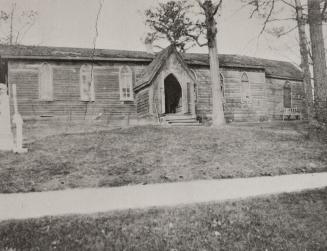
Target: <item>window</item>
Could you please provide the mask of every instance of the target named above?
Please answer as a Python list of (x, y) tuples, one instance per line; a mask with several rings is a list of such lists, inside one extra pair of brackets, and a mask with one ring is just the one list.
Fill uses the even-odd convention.
[(53, 99), (53, 76), (52, 69), (50, 65), (46, 63), (43, 63), (40, 68), (39, 71), (39, 97), (41, 100), (48, 101), (52, 101)]
[(133, 79), (132, 70), (127, 66), (123, 66), (120, 70), (119, 80), (120, 90), (120, 100), (125, 101), (133, 100)]
[(241, 77), (241, 90), (242, 102), (245, 103), (249, 103), (251, 100), (251, 94), (250, 85), (248, 77), (246, 73), (243, 73)]
[(289, 82), (286, 82), (283, 88), (283, 98), (284, 108), (291, 108), (291, 98), (292, 100), (291, 93), (291, 86)]
[(82, 65), (80, 71), (80, 95), (81, 101), (95, 101), (94, 83), (94, 79), (92, 66), (88, 65)]
[(225, 93), (224, 78), (223, 76), (220, 72), (220, 86), (221, 92), (223, 97), (225, 97)]

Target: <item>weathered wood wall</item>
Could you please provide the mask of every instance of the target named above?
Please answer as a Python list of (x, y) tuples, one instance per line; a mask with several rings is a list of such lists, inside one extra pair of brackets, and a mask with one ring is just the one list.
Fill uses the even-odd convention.
[[(224, 78), (224, 109), (226, 119), (232, 121), (253, 121), (273, 119), (277, 119), (282, 112), (284, 107), (283, 100), (283, 89), (284, 85), (287, 80), (283, 80), (274, 78), (266, 78), (264, 70), (262, 70), (227, 68), (220, 68), (221, 72)], [(211, 88), (209, 80), (209, 69), (203, 68), (193, 68), (198, 80), (196, 111), (197, 115), (205, 119), (211, 117), (212, 107), (212, 99)], [(303, 95), (304, 95), (302, 82), (296, 81), (288, 81), (291, 85), (292, 93), (292, 107), (297, 107), (305, 115), (305, 111), (303, 101)], [(251, 97), (250, 102), (246, 102), (242, 101), (241, 75), (245, 72), (247, 75), (249, 80)]]
[(148, 115), (149, 113), (149, 88), (145, 88), (147, 89), (141, 91), (135, 95), (136, 104), (137, 108), (137, 114), (141, 116)]
[[(80, 67), (85, 63), (81, 62), (48, 62), (51, 66), (53, 70), (53, 101), (41, 101), (39, 98), (39, 66), (45, 62), (21, 61), (9, 62), (8, 77), (9, 85), (17, 84), (17, 91), (19, 111), (25, 119), (32, 118), (51, 117), (69, 119), (90, 119), (102, 114), (100, 118), (108, 120), (121, 119), (128, 115), (131, 117), (136, 117), (136, 104), (132, 101), (121, 101), (119, 90), (119, 70), (123, 63), (98, 63), (94, 64), (95, 102), (90, 102), (80, 101)], [(128, 64), (131, 68), (133, 72), (133, 81), (134, 83), (144, 67), (143, 65)]]
[(298, 108), (305, 118), (307, 115), (304, 102), (305, 95), (304, 92), (303, 83), (299, 81), (292, 81), (268, 77), (266, 78), (267, 92), (267, 103), (268, 113), (267, 111), (269, 117), (275, 119), (279, 119), (284, 107), (283, 93), (284, 94), (283, 90), (286, 83), (289, 83), (291, 88), (291, 104), (293, 108)]
[[(183, 81), (182, 86), (191, 81), (188, 75), (184, 72), (179, 64), (171, 65), (176, 61), (173, 57), (163, 68), (151, 86), (136, 94), (134, 101), (120, 101), (119, 84), (119, 68), (126, 64), (130, 66), (133, 72), (133, 83), (135, 84), (146, 65), (139, 63), (125, 63), (95, 62), (94, 67), (95, 102), (88, 102), (80, 101), (80, 67), (86, 62), (48, 61), (53, 70), (53, 101), (40, 101), (39, 96), (39, 68), (43, 62), (39, 61), (16, 60), (8, 62), (8, 78), (9, 88), (13, 84), (17, 84), (17, 90), (19, 111), (25, 119), (32, 118), (38, 119), (43, 118), (61, 118), (69, 120), (76, 119), (91, 119), (97, 117), (106, 121), (121, 120), (128, 116), (132, 119), (149, 114), (154, 116), (161, 111), (161, 94), (162, 88), (159, 83), (167, 72), (173, 70), (175, 75)], [(263, 70), (228, 68), (220, 68), (224, 78), (224, 106), (226, 119), (233, 121), (255, 121), (263, 119), (277, 118), (283, 109), (283, 88), (286, 80), (266, 77)], [(197, 88), (196, 115), (205, 119), (210, 119), (212, 108), (212, 96), (211, 91), (209, 69), (205, 67), (193, 67), (197, 80)], [(289, 81), (292, 91), (292, 107), (297, 107), (305, 116), (305, 111), (303, 102), (304, 94), (302, 83), (298, 81)], [(251, 102), (242, 102), (241, 76), (245, 71), (249, 79), (251, 94)]]

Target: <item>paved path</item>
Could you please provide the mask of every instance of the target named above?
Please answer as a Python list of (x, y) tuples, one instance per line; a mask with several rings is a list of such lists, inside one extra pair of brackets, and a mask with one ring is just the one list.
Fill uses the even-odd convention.
[(275, 194), (283, 192), (293, 192), (308, 189), (321, 188), (327, 186), (327, 172), (323, 173), (305, 174), (278, 176), (272, 177), (261, 177), (238, 179), (208, 180), (174, 183), (142, 185), (125, 186), (112, 188), (78, 189), (60, 191), (16, 194), (0, 194), (0, 220), (11, 219), (19, 219), (35, 217), (39, 217), (47, 215), (82, 214), (111, 211), (112, 210), (143, 208), (158, 206), (170, 206), (193, 203), (223, 201), (223, 200), (244, 198), (254, 196), (270, 194)]

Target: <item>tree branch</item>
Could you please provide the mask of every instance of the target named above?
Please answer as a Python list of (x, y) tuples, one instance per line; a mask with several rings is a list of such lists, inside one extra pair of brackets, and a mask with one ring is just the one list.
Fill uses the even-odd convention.
[[(218, 4), (216, 6), (213, 12), (213, 15), (216, 15), (217, 11), (218, 11), (222, 4), (222, 0), (220, 0)], [(326, 1), (327, 1), (327, 0), (326, 0)]]
[(291, 4), (285, 0), (281, 0), (281, 2), (282, 2), (290, 7), (294, 8), (295, 10), (296, 8), (296, 6)]
[(271, 16), (275, 5), (275, 0), (272, 0), (272, 3), (268, 14), (265, 20), (262, 28), (260, 32), (258, 37), (260, 37), (265, 30), (268, 22), (269, 22)]
[(325, 0), (324, 3), (324, 4), (321, 14), (323, 19), (324, 19), (327, 7), (327, 0)]
[(200, 1), (202, 0), (196, 0), (196, 1), (203, 10), (204, 8), (204, 6), (202, 2)]
[(290, 18), (285, 18), (279, 19), (277, 18), (268, 20), (267, 23), (279, 21), (286, 21), (291, 20), (295, 20), (297, 19), (292, 17)]
[(296, 26), (290, 29), (289, 30), (282, 33), (278, 34), (277, 38), (278, 36), (278, 38), (287, 34), (291, 32), (296, 29), (297, 29), (298, 26), (296, 24)]

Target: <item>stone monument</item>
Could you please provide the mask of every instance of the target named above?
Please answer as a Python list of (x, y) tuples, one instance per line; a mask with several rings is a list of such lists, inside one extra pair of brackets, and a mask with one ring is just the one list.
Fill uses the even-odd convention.
[(0, 83), (0, 151), (12, 151), (14, 146), (13, 143), (13, 137), (11, 129), (10, 113), (9, 96), (7, 93), (7, 87), (4, 83)]

